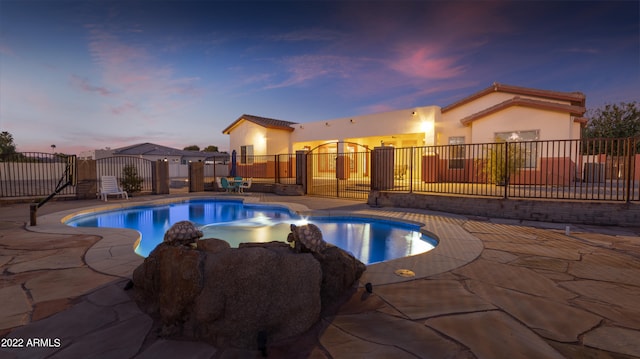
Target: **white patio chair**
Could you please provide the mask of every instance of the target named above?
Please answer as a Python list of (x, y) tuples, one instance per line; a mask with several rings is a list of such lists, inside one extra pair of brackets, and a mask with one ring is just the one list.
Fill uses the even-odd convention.
[(121, 188), (118, 183), (116, 176), (101, 176), (101, 185), (99, 195), (102, 200), (107, 201), (107, 197), (110, 195), (120, 196), (124, 199), (128, 199), (128, 193)]
[(244, 193), (244, 190), (250, 188), (252, 184), (252, 178), (249, 178), (249, 179), (242, 181), (238, 188), (240, 193)]
[(217, 186), (217, 190), (225, 190), (226, 192), (226, 188), (224, 188), (221, 181), (221, 177), (215, 177), (215, 181)]

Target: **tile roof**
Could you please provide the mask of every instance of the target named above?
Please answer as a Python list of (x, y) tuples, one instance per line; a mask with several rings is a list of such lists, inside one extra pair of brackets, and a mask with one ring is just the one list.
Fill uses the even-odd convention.
[(274, 129), (278, 129), (290, 131), (295, 130), (290, 126), (298, 123), (280, 120), (244, 114), (221, 132), (224, 134), (229, 134), (233, 128), (237, 126), (241, 121), (248, 121), (259, 125), (266, 128)]
[(536, 89), (509, 85), (497, 83), (493, 83), (491, 86), (454, 103), (442, 108), (441, 112), (444, 113), (462, 105), (468, 103), (493, 92), (497, 92), (510, 93), (516, 95), (535, 96), (540, 98), (554, 100), (569, 101), (572, 106), (585, 107), (586, 96), (580, 92), (562, 92)]
[(463, 125), (468, 126), (474, 121), (512, 106), (517, 106), (535, 108), (546, 110), (570, 113), (572, 116), (582, 116), (586, 111), (584, 107), (545, 101), (536, 100), (515, 96), (515, 97), (466, 117), (460, 120)]

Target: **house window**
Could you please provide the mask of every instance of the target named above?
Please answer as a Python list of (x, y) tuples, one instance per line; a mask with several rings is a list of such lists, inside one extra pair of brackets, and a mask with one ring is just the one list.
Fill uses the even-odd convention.
[(449, 145), (449, 169), (463, 169), (465, 160), (465, 136), (456, 136), (454, 137), (449, 137), (448, 143)]
[(496, 142), (509, 142), (509, 155), (512, 159), (509, 163), (516, 163), (521, 168), (535, 168), (537, 161), (537, 141), (539, 138), (539, 130), (532, 130), (528, 131), (519, 131), (499, 132), (495, 134)]
[(253, 164), (254, 160), (254, 156), (253, 145), (248, 145), (246, 146), (241, 146), (240, 151), (240, 163), (243, 164)]

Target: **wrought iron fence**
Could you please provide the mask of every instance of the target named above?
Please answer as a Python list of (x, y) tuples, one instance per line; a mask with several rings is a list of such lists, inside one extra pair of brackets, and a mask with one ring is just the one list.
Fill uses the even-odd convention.
[(370, 158), (371, 154), (369, 151), (340, 153), (334, 152), (314, 152), (306, 154), (307, 175), (306, 179), (307, 194), (316, 196), (361, 199), (367, 199), (371, 188), (370, 172), (371, 170)]
[(398, 148), (391, 148), (393, 153), (374, 164), (382, 164), (381, 168), (375, 169), (385, 181), (374, 183), (374, 189), (397, 191), (420, 192), (512, 198), (535, 198), (583, 200), (640, 201), (640, 154), (638, 138), (620, 139), (557, 140), (541, 141), (507, 142)]
[[(54, 154), (34, 152), (24, 152), (20, 153), (4, 154), (0, 155), (0, 197), (4, 198), (13, 197), (34, 197), (47, 196), (55, 191), (59, 183), (64, 177), (69, 175), (67, 172), (67, 166), (69, 159), (76, 156), (69, 156), (61, 154)], [(69, 186), (62, 190), (58, 195), (65, 196), (75, 196), (75, 187)]]
[(252, 178), (254, 182), (292, 184), (296, 183), (296, 154), (281, 154), (279, 155), (248, 155), (237, 161), (229, 163), (229, 174), (232, 176), (240, 176), (246, 178)]
[[(143, 180), (142, 181), (141, 192), (153, 192), (153, 161), (141, 158), (128, 156), (115, 156), (96, 160), (96, 169), (98, 182), (102, 176), (116, 176), (120, 184), (128, 176), (134, 176)], [(100, 187), (100, 183), (98, 183), (98, 188)]]

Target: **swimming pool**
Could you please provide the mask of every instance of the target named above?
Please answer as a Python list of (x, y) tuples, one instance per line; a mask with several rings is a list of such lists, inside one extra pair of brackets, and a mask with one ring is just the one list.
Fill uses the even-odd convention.
[(208, 200), (192, 200), (160, 205), (140, 206), (74, 216), (64, 223), (76, 227), (100, 227), (127, 228), (139, 231), (142, 239), (134, 251), (145, 258), (163, 239), (164, 233), (176, 222), (186, 220), (194, 222), (204, 233), (203, 238), (219, 238), (229, 242), (232, 247), (237, 247), (239, 243), (248, 242), (286, 241), (292, 223), (300, 225), (307, 222), (316, 224), (321, 230), (324, 240), (351, 253), (365, 264), (370, 264), (427, 252), (435, 247), (437, 241), (421, 233), (418, 225), (401, 222), (348, 216), (334, 217), (316, 216), (305, 218), (282, 206), (261, 204), (251, 204), (236, 200), (206, 199)]

